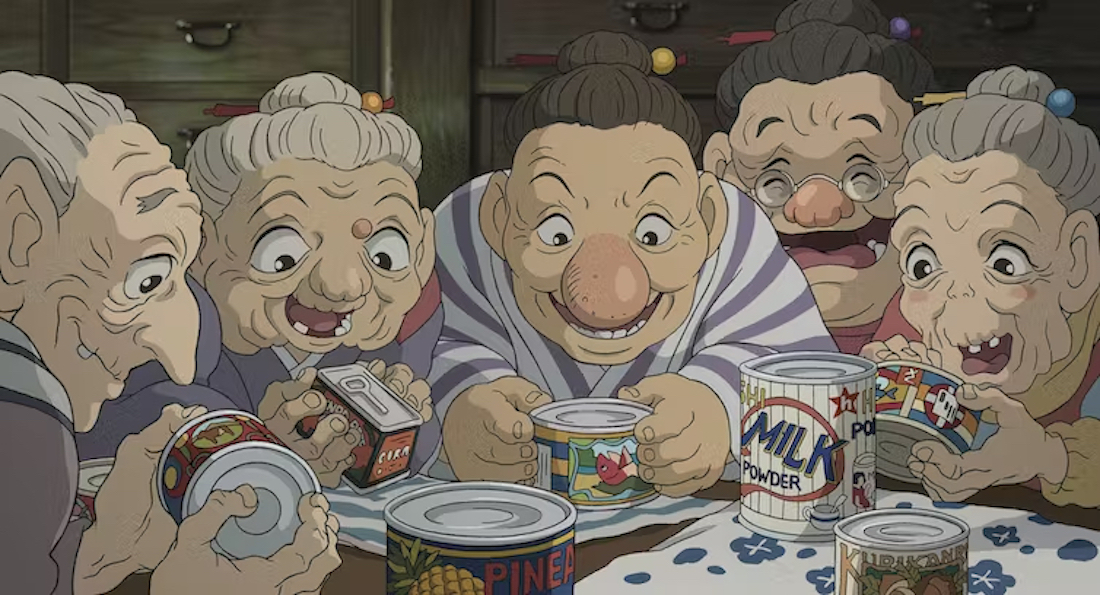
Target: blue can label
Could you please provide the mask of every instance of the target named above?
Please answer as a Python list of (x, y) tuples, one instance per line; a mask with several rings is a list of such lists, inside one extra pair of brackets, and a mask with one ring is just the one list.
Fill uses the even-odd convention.
[(442, 591), (462, 595), (573, 595), (575, 568), (574, 532), (571, 528), (551, 539), (507, 549), (459, 546), (425, 541), (404, 535), (391, 529), (387, 531), (387, 595), (426, 595)]

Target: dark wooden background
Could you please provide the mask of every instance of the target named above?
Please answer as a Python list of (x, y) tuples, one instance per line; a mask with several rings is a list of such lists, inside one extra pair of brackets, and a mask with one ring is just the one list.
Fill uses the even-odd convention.
[[(655, 10), (632, 11), (627, 0), (211, 0), (0, 0), (0, 70), (17, 69), (85, 83), (120, 94), (182, 162), (188, 137), (219, 120), (201, 112), (216, 103), (254, 103), (282, 77), (312, 71), (327, 71), (347, 79), (362, 91), (373, 90), (396, 97), (397, 110), (415, 126), (424, 141), (425, 168), (420, 183), (425, 205), (434, 206), (451, 190), (477, 174), (510, 165), (501, 140), (501, 125), (514, 99), (554, 68), (515, 64), (522, 55), (553, 55), (563, 43), (589, 30), (604, 29), (633, 33), (652, 47), (666, 46), (689, 60), (668, 77), (696, 106), (707, 134), (719, 128), (714, 111), (714, 85), (740, 49), (722, 41), (731, 32), (768, 30), (788, 0), (691, 0), (649, 3)], [(879, 0), (884, 15), (907, 17), (922, 35), (913, 41), (931, 59), (946, 90), (962, 90), (975, 74), (987, 68), (1011, 64), (1042, 70), (1078, 96), (1077, 120), (1100, 130), (1100, 4), (1094, 0)], [(203, 50), (187, 44), (174, 24), (181, 19), (193, 22), (240, 23), (231, 43), (221, 49)], [(225, 32), (202, 31), (199, 40), (219, 42)], [(667, 6), (685, 4), (671, 28)]]

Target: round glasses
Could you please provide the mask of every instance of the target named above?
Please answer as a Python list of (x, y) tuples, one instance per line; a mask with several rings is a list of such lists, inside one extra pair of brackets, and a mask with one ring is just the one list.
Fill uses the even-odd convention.
[(857, 163), (846, 170), (840, 181), (823, 174), (815, 174), (808, 176), (796, 184), (786, 172), (778, 170), (768, 170), (762, 173), (755, 184), (754, 197), (763, 204), (770, 207), (781, 207), (807, 182), (814, 179), (826, 180), (834, 184), (854, 202), (869, 202), (878, 197), (891, 183), (877, 166), (865, 163)]

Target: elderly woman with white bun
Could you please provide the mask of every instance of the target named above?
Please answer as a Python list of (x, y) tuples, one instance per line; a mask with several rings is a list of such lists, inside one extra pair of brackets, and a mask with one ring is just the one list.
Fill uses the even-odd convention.
[(936, 442), (919, 443), (912, 448), (908, 466), (935, 499), (959, 501), (990, 485), (1029, 483), (1055, 504), (1100, 507), (1100, 330), (1100, 227), (1100, 149), (1095, 132), (1071, 119), (1075, 98), (1042, 73), (1010, 67), (985, 72), (972, 81), (964, 96), (919, 113), (909, 127), (903, 148), (911, 165), (903, 187), (895, 196), (897, 216), (890, 239), (901, 255), (903, 290), (895, 298), (875, 339), (862, 353), (875, 359), (922, 359), (962, 378), (959, 404), (982, 413), (987, 430), (971, 452), (956, 456)]

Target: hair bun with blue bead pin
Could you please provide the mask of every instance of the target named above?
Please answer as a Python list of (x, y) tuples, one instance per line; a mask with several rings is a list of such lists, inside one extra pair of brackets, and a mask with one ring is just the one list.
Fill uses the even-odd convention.
[(1075, 109), (1076, 105), (1075, 97), (1072, 92), (1067, 89), (1059, 88), (1050, 93), (1046, 101), (1047, 108), (1056, 116), (1060, 118), (1067, 118), (1071, 116)]

